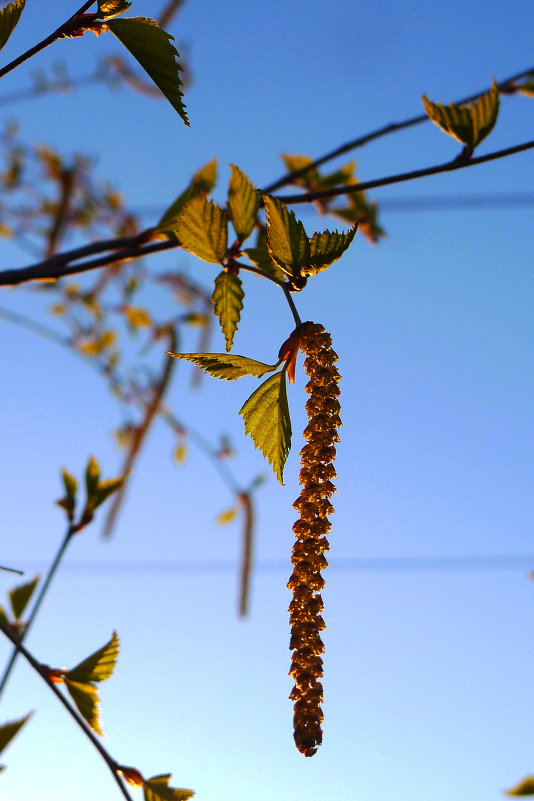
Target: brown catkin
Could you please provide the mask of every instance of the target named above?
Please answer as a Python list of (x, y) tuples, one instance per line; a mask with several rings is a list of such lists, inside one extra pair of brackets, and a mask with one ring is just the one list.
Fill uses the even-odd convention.
[(294, 737), (297, 748), (306, 756), (314, 755), (322, 740), (322, 712), (323, 688), (319, 680), (323, 674), (322, 655), (324, 648), (319, 632), (326, 627), (321, 615), (323, 604), (320, 592), (325, 583), (320, 573), (328, 564), (324, 553), (330, 548), (326, 536), (332, 528), (327, 516), (334, 511), (329, 499), (336, 490), (332, 480), (336, 475), (333, 465), (336, 453), (335, 445), (339, 440), (337, 430), (341, 425), (338, 400), (340, 376), (335, 366), (338, 357), (331, 347), (331, 337), (321, 325), (307, 322), (300, 329), (300, 347), (305, 355), (304, 367), (309, 379), (305, 389), (310, 396), (306, 404), (308, 423), (303, 435), (307, 442), (301, 451), (300, 483), (303, 489), (293, 506), (301, 515), (292, 528), (296, 538), (292, 554), (293, 573), (287, 585), (294, 595), (289, 608), (291, 631), (290, 648), (293, 652), (290, 673), (295, 683), (289, 697), (294, 703)]

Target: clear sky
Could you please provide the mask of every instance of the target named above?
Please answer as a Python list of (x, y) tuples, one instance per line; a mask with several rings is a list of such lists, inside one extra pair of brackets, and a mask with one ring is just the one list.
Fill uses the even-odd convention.
[[(177, 415), (212, 441), (226, 431), (238, 451), (230, 465), (243, 486), (261, 472), (268, 479), (257, 495), (257, 533), (251, 614), (244, 622), (235, 616), (240, 525), (216, 526), (214, 520), (233, 500), (208, 459), (191, 444), (187, 463), (175, 466), (168, 430), (156, 423), (138, 467), (113, 541), (101, 542), (98, 522), (75, 541), (27, 644), (39, 660), (56, 666), (73, 665), (118, 632), (122, 648), (117, 670), (101, 690), (105, 745), (116, 759), (149, 775), (172, 772), (174, 786), (195, 788), (198, 801), (472, 801), (498, 801), (504, 789), (534, 770), (531, 630), (534, 609), (533, 482), (534, 257), (532, 207), (501, 207), (414, 211), (400, 201), (416, 198), (532, 192), (533, 151), (501, 161), (369, 193), (379, 203), (387, 238), (373, 248), (359, 235), (346, 255), (295, 298), (302, 318), (321, 322), (332, 334), (343, 378), (341, 443), (325, 600), (324, 744), (313, 759), (302, 758), (292, 743), (287, 607), (300, 434), (305, 424), (302, 367), (289, 394), (295, 440), (281, 488), (244, 435), (238, 409), (256, 385), (248, 379), (230, 384), (209, 379), (191, 391), (189, 366), (180, 367), (169, 400)], [(123, 89), (113, 92), (100, 84), (0, 109), (4, 120), (19, 119), (22, 139), (93, 156), (98, 177), (115, 185), (132, 208), (155, 208), (144, 223), (153, 224), (200, 166), (217, 156), (221, 175), (214, 196), (222, 202), (232, 162), (261, 188), (284, 172), (280, 153), (318, 155), (376, 127), (422, 113), (421, 94), (446, 104), (532, 66), (533, 4), (497, 2), (297, 2), (187, 2), (169, 29), (188, 58), (193, 79), (185, 97), (192, 127), (186, 128), (168, 104)], [(2, 321), (0, 339), (3, 421), (0, 460), (2, 547), (0, 561), (32, 573), (44, 569), (63, 534), (63, 520), (53, 501), (60, 496), (59, 467), (80, 475), (90, 453), (96, 454), (106, 476), (117, 475), (122, 460), (110, 433), (122, 422), (116, 404), (92, 370), (55, 345)], [(120, 797), (105, 765), (36, 676), (21, 662), (1, 702), (0, 723), (36, 709), (35, 717), (2, 757), (1, 798), (16, 801), (90, 801)], [(459, 146), (429, 123), (376, 142), (355, 153), (358, 177), (364, 181), (454, 158)], [(249, 275), (243, 277), (247, 301), (234, 351), (271, 363), (294, 324), (280, 292)], [(102, 55), (118, 52), (113, 36), (59, 42), (0, 82), (0, 97), (31, 85), (34, 72), (62, 61), (73, 77), (89, 75)], [(6, 63), (61, 24), (79, 3), (29, 0), (20, 25), (1, 55)], [(518, 96), (503, 99), (497, 127), (480, 148), (481, 154), (532, 139), (534, 100)], [(208, 288), (217, 270), (181, 251), (152, 257), (150, 270), (182, 270)], [(42, 294), (4, 290), (0, 305), (57, 326)], [(31, 264), (31, 255), (1, 241), (3, 267)], [(339, 224), (298, 207), (309, 233)], [(165, 3), (134, 0), (132, 14), (156, 16)], [(183, 350), (196, 350), (195, 330), (185, 334)], [(9, 574), (0, 574), (1, 596), (14, 584)], [(225, 349), (214, 326), (213, 351)], [(157, 311), (164, 295), (147, 299)], [(526, 556), (512, 565), (501, 556)]]

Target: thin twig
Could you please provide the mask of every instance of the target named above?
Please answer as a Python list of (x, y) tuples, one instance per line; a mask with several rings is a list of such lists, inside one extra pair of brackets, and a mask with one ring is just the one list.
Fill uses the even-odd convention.
[[(391, 123), (350, 141), (334, 149), (300, 169), (287, 173), (269, 185), (264, 191), (270, 194), (274, 191), (290, 184), (310, 170), (314, 169), (335, 158), (383, 136), (428, 121), (428, 114), (421, 114), (399, 122)], [(506, 91), (514, 82), (534, 73), (534, 66), (500, 82), (498, 86), (501, 91)], [(487, 89), (457, 101), (455, 105), (465, 104), (480, 97)]]
[(133, 801), (117, 772), (121, 766), (114, 760), (96, 737), (92, 731), (56, 686), (49, 678), (45, 669), (22, 644), (18, 638), (0, 621), (0, 629), (5, 636), (10, 640), (14, 647), (40, 676), (84, 733), (102, 757), (112, 774), (124, 798), (128, 801)]
[(71, 24), (75, 19), (86, 11), (96, 0), (89, 0), (89, 2), (84, 3), (78, 11), (74, 14), (55, 31), (39, 43), (31, 48), (8, 64), (4, 68), (0, 69), (0, 78), (7, 74), (36, 54), (62, 37), (68, 29)]

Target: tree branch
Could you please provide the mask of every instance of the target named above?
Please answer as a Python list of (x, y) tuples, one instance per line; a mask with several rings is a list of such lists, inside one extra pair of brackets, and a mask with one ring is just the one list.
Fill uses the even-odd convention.
[[(268, 186), (264, 191), (270, 194), (281, 187), (289, 185), (310, 170), (314, 169), (331, 160), (350, 151), (388, 134), (405, 129), (429, 120), (428, 115), (424, 113), (399, 122), (391, 123), (348, 142), (334, 149), (302, 168), (286, 174)], [(514, 82), (534, 73), (534, 66), (500, 82), (498, 86), (501, 93), (508, 93)], [(481, 96), (487, 89), (455, 102), (455, 105), (465, 104), (474, 100)]]

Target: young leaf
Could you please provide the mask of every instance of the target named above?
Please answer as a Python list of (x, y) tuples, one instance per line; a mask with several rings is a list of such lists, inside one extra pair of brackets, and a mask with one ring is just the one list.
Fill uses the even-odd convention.
[(37, 574), (31, 581), (12, 589), (9, 593), (9, 597), (13, 614), (16, 620), (20, 620), (33, 593), (41, 577)]
[(533, 77), (516, 86), (516, 91), (525, 96), (534, 97), (534, 77)]
[(122, 309), (128, 323), (132, 328), (149, 327), (152, 325), (152, 320), (149, 313), (144, 309), (127, 305)]
[(228, 213), (238, 237), (241, 242), (247, 239), (250, 235), (254, 227), (259, 207), (259, 197), (256, 188), (249, 180), (243, 172), (236, 165), (230, 165), (232, 170), (232, 175), (229, 182), (228, 199)]
[(528, 776), (522, 780), (517, 784), (513, 787), (505, 791), (506, 795), (514, 797), (523, 796), (534, 795), (534, 776)]
[(100, 474), (100, 469), (94, 456), (91, 456), (88, 462), (85, 473), (85, 480), (86, 492), (88, 500), (93, 496), (99, 482)]
[(61, 473), (67, 499), (73, 502), (75, 501), (77, 490), (77, 482), (75, 477), (66, 470), (62, 469)]
[(191, 353), (186, 354), (172, 353), (168, 354), (174, 357), (186, 360), (205, 370), (211, 375), (218, 378), (228, 380), (235, 380), (246, 375), (260, 377), (274, 370), (279, 366), (280, 362), (273, 365), (266, 364), (243, 356), (223, 353), (215, 354)]
[(123, 476), (118, 478), (99, 482), (94, 494), (92, 507), (94, 511), (111, 495), (120, 489), (124, 483), (125, 477)]
[(280, 200), (265, 194), (263, 196), (266, 214), (267, 226), (267, 237), (269, 253), (280, 268), (290, 276), (296, 277), (300, 276), (300, 268), (309, 263), (310, 251), (310, 244), (302, 222), (297, 220), (294, 213), (287, 208)]
[(25, 7), (25, 0), (14, 0), (0, 10), (0, 50), (4, 47), (16, 26)]
[(315, 232), (313, 236), (310, 240), (310, 264), (301, 268), (302, 275), (307, 276), (312, 276), (325, 269), (341, 257), (341, 256), (349, 246), (354, 238), (357, 228), (357, 223), (350, 231), (343, 233), (326, 231), (319, 233)]
[(204, 261), (212, 263), (222, 263), (226, 255), (227, 243), (227, 216), (225, 211), (212, 201), (208, 201), (203, 195), (196, 195), (186, 203), (179, 218), (176, 233), (183, 247)]
[(98, 16), (102, 19), (107, 20), (120, 14), (129, 8), (133, 4), (125, 0), (99, 0), (98, 5)]
[(0, 726), (0, 753), (3, 751), (24, 725), (26, 723), (33, 713), (31, 712), (24, 717), (20, 719), (6, 723)]
[(207, 194), (212, 191), (216, 183), (217, 175), (217, 158), (203, 166), (193, 177), (187, 189), (183, 192), (178, 197), (165, 212), (162, 216), (156, 227), (156, 232), (171, 232), (176, 228), (178, 219), (185, 204), (190, 198), (196, 194), (201, 193)]
[(144, 17), (116, 19), (107, 22), (109, 29), (129, 51), (139, 63), (162, 92), (188, 127), (189, 122), (183, 99), (183, 93), (180, 88), (183, 84), (179, 75), (182, 68), (177, 61), (178, 54), (171, 42), (174, 38), (159, 27), (158, 23), (152, 19)]
[(194, 791), (186, 789), (173, 788), (168, 786), (172, 774), (166, 774), (153, 777), (145, 781), (143, 787), (144, 797), (144, 801), (186, 801), (194, 795)]
[(255, 447), (261, 450), (263, 455), (271, 465), (279, 481), (283, 485), (283, 469), (290, 450), (292, 433), (286, 391), (286, 372), (282, 370), (269, 378), (253, 393), (240, 410), (239, 414), (243, 416), (245, 427), (245, 432), (252, 437)]
[(499, 108), (499, 88), (494, 78), (491, 89), (467, 105), (455, 105), (451, 103), (447, 106), (433, 103), (423, 94), (423, 101), (426, 113), (432, 121), (448, 134), (466, 145), (471, 152), (491, 131), (497, 119)]
[(228, 509), (224, 510), (218, 514), (214, 521), (216, 525), (225, 525), (231, 522), (236, 518), (237, 512), (234, 506)]
[(111, 640), (100, 649), (91, 655), (65, 674), (65, 681), (69, 680), (78, 683), (83, 683), (104, 681), (110, 677), (115, 667), (117, 661), (119, 649), (119, 640), (117, 635), (114, 631)]
[(223, 271), (215, 278), (215, 286), (212, 298), (215, 315), (219, 318), (219, 322), (226, 341), (226, 350), (230, 352), (233, 342), (234, 335), (237, 329), (243, 304), (244, 293), (242, 289), (242, 282), (238, 276), (229, 272)]
[(65, 677), (64, 681), (65, 685), (75, 704), (80, 714), (92, 729), (98, 734), (102, 736), (104, 735), (101, 725), (99, 710), (99, 699), (97, 690), (93, 685), (70, 680)]

